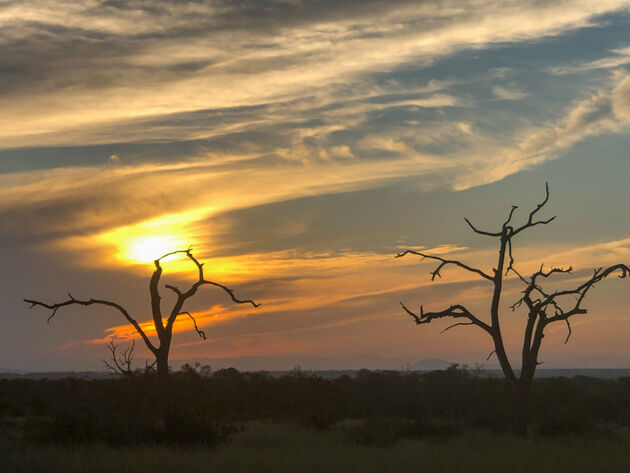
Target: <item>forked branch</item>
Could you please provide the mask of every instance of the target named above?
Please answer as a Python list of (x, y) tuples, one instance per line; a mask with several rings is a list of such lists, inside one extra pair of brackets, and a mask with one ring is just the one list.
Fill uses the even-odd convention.
[(406, 313), (412, 317), (418, 325), (432, 322), (433, 320), (450, 317), (451, 318), (463, 318), (468, 320), (470, 322), (464, 322), (456, 323), (446, 328), (442, 332), (446, 331), (457, 326), (466, 325), (475, 325), (483, 329), (490, 334), (492, 334), (492, 330), (490, 326), (476, 317), (467, 309), (461, 305), (452, 305), (448, 308), (442, 311), (434, 312), (424, 312), (423, 308), (421, 305), (418, 315), (409, 309), (401, 302), (400, 304)]
[(233, 290), (226, 286), (216, 282), (205, 279), (204, 272), (204, 264), (198, 261), (192, 253), (192, 247), (185, 250), (178, 250), (170, 252), (155, 260), (156, 272), (161, 270), (160, 261), (166, 257), (176, 254), (183, 253), (190, 259), (197, 268), (198, 277), (196, 282), (185, 292), (173, 285), (168, 284), (165, 286), (177, 295), (177, 299), (170, 313), (166, 327), (167, 332), (171, 330), (175, 321), (179, 315), (188, 315), (193, 321), (195, 329), (200, 336), (205, 339), (205, 332), (199, 330), (194, 317), (188, 312), (182, 310), (186, 300), (193, 296), (201, 286), (210, 285), (221, 289), (228, 294), (233, 302), (240, 304), (250, 304), (255, 308), (261, 305), (249, 299), (245, 300), (237, 298)]
[(548, 183), (545, 183), (545, 196), (544, 200), (537, 205), (536, 208), (531, 211), (529, 215), (526, 223), (516, 229), (511, 233), (511, 237), (515, 236), (522, 231), (528, 228), (538, 225), (544, 225), (549, 223), (553, 221), (556, 217), (556, 216), (551, 217), (547, 219), (543, 220), (534, 221), (535, 215), (545, 206), (548, 201), (550, 196)]
[(189, 298), (194, 295), (199, 287), (203, 285), (211, 285), (219, 288), (228, 294), (233, 302), (241, 304), (250, 304), (255, 308), (261, 305), (249, 299), (243, 300), (236, 297), (233, 290), (226, 286), (209, 280), (206, 280), (204, 276), (204, 264), (199, 262), (192, 253), (192, 248), (190, 247), (185, 250), (178, 250), (167, 253), (154, 261), (156, 268), (160, 268), (160, 261), (166, 257), (180, 253), (185, 253), (188, 258), (194, 263), (198, 271), (198, 279), (188, 290), (184, 292), (177, 288), (176, 286), (168, 284), (165, 287), (176, 293), (179, 297), (183, 297), (184, 300)]
[[(618, 278), (625, 278), (630, 276), (630, 266), (621, 263), (609, 267), (605, 269), (601, 268), (594, 270), (593, 276), (576, 288), (571, 290), (556, 291), (552, 294), (548, 295), (540, 300), (536, 305), (537, 310), (543, 311), (549, 306), (553, 306), (555, 310), (555, 315), (546, 319), (546, 324), (562, 320), (568, 321), (569, 317), (578, 314), (583, 314), (587, 312), (581, 305), (588, 291), (601, 281), (616, 272), (619, 272)], [(567, 310), (561, 307), (558, 298), (575, 294), (576, 298), (571, 308)], [(569, 327), (569, 336), (570, 334), (570, 325)]]
[[(534, 221), (534, 218), (539, 211), (545, 206), (548, 201), (550, 196), (548, 182), (545, 185), (545, 198), (529, 214), (527, 222), (515, 229), (508, 225), (509, 224), (518, 206), (512, 205), (507, 218), (502, 225), (501, 231), (497, 232), (491, 232), (478, 229), (468, 218), (464, 218), (469, 227), (476, 233), (487, 236), (504, 238), (509, 241), (519, 233), (528, 228), (538, 225), (548, 224), (554, 220), (557, 216), (542, 220)], [(508, 270), (512, 269), (513, 259), (510, 254), (510, 263), (508, 267)]]

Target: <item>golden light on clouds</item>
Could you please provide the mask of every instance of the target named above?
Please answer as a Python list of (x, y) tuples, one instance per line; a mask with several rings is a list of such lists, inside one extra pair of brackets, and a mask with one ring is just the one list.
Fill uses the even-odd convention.
[[(197, 223), (211, 213), (211, 209), (205, 208), (174, 214), (170, 214), (137, 223), (132, 225), (122, 226), (98, 235), (94, 237), (95, 244), (104, 245), (111, 249), (110, 253), (113, 257), (114, 261), (120, 265), (131, 265), (151, 263), (165, 254), (175, 250), (185, 249), (199, 244), (199, 238), (194, 228)], [(175, 261), (168, 268), (172, 271), (182, 271), (189, 268), (184, 259), (174, 256), (169, 258)]]

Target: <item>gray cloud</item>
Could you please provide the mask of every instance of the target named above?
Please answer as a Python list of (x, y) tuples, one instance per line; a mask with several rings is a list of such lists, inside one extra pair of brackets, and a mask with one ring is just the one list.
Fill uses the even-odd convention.
[(171, 2), (65, 2), (35, 0), (7, 3), (1, 18), (0, 38), (0, 104), (10, 120), (0, 118), (0, 136), (6, 148), (54, 141), (60, 132), (72, 134), (79, 144), (114, 141), (125, 122), (177, 113), (301, 99), (326, 86), (330, 93), (371, 75), (407, 66), (425, 66), (453, 52), (555, 35), (591, 24), (597, 15), (627, 7), (626, 1), (589, 2), (576, 0), (568, 9), (565, 2), (458, 2), (443, 0), (419, 2), (403, 1), (335, 2), (329, 1)]

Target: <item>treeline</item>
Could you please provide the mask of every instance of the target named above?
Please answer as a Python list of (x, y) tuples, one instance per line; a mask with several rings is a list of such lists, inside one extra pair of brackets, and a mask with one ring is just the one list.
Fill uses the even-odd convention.
[[(474, 371), (453, 367), (447, 370), (427, 373), (360, 371), (355, 377), (343, 376), (331, 380), (297, 371), (277, 378), (265, 373), (241, 373), (233, 368), (201, 373), (191, 368), (173, 374), (171, 383), (165, 388), (152, 374), (131, 376), (114, 379), (86, 380), (71, 378), (60, 380), (0, 380), (0, 430), (11, 439), (40, 443), (75, 443), (96, 441), (116, 445), (139, 443), (167, 443), (216, 445), (227, 440), (243, 421), (266, 419), (282, 422), (296, 422), (318, 429), (327, 429), (345, 422), (352, 430), (353, 438), (362, 443), (387, 443), (403, 436), (439, 438), (470, 429), (511, 430), (513, 423), (510, 395), (504, 379), (480, 377)], [(607, 380), (583, 377), (536, 379), (532, 387), (531, 423), (539, 435), (578, 434), (600, 431), (612, 432), (620, 427), (630, 426), (630, 378)]]

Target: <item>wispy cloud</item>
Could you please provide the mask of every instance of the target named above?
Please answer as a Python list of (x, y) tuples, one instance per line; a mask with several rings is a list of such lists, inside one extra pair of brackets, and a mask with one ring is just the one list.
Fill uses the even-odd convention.
[(470, 175), (460, 178), (455, 187), (462, 189), (485, 183), (493, 182), (524, 169), (529, 169), (539, 164), (557, 157), (577, 143), (589, 137), (609, 133), (617, 133), (627, 129), (630, 122), (630, 76), (619, 73), (612, 87), (604, 88), (577, 102), (559, 120), (528, 131), (516, 146), (501, 150), (496, 157), (491, 158), (484, 164), (482, 159), (474, 163), (476, 170)]
[(593, 70), (604, 69), (615, 69), (625, 65), (630, 64), (630, 47), (623, 47), (610, 50), (608, 56), (591, 61), (572, 65), (555, 66), (550, 69), (551, 73), (557, 75), (562, 75), (576, 73), (580, 73)]
[(493, 93), (498, 97), (505, 100), (521, 100), (527, 96), (528, 94), (516, 88), (507, 88), (500, 86), (495, 86), (493, 89)]
[[(3, 9), (0, 59), (5, 66), (5, 82), (18, 85), (0, 90), (0, 104), (5, 112), (0, 119), (0, 138), (6, 146), (26, 146), (37, 137), (95, 126), (124, 128), (128, 120), (199, 110), (220, 109), (290, 100), (303, 97), (322, 84), (332, 90), (364, 76), (411, 65), (430, 65), (435, 59), (458, 51), (517, 41), (536, 40), (593, 24), (597, 15), (628, 7), (628, 1), (614, 0), (599, 2), (575, 1), (569, 9), (564, 2), (533, 3), (460, 2), (438, 1), (422, 2), (360, 2), (360, 8), (353, 2), (257, 2), (244, 5), (234, 2), (162, 2), (155, 7), (142, 2), (98, 2), (80, 3), (35, 0), (8, 4)], [(115, 136), (96, 138), (116, 140)], [(86, 135), (81, 142), (90, 142)]]

